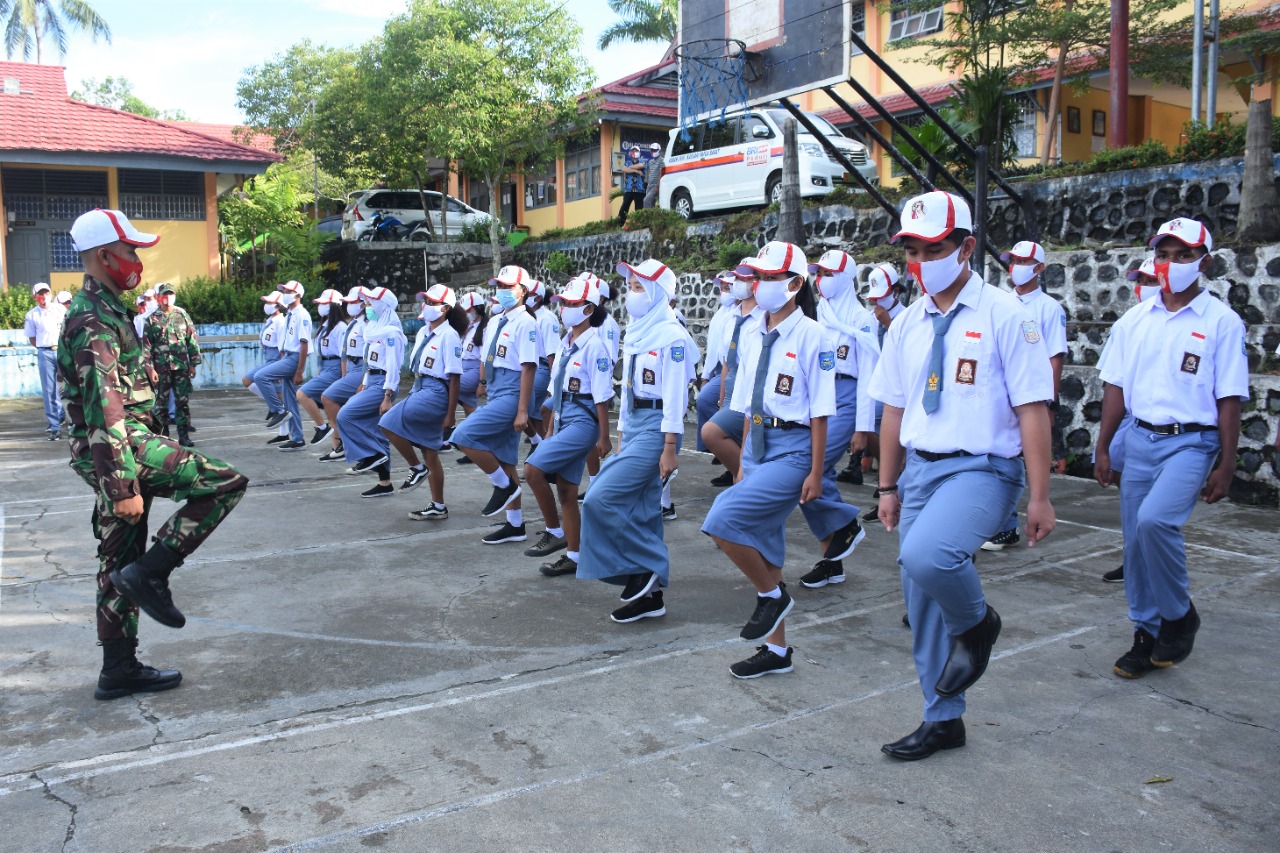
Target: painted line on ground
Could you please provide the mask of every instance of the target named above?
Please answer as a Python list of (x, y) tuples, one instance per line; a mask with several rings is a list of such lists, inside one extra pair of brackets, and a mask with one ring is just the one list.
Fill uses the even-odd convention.
[[(1186, 541), (1186, 547), (1199, 549), (1226, 556), (1262, 560), (1268, 559), (1264, 555), (1251, 554), (1219, 548), (1194, 542)], [(1056, 524), (1076, 527), (1123, 536), (1123, 532), (1121, 529), (1105, 527), (1067, 520), (1059, 518)]]

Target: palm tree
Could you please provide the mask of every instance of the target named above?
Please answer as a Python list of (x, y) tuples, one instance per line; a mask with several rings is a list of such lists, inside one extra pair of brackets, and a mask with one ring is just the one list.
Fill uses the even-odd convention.
[(95, 42), (100, 36), (109, 44), (111, 40), (110, 30), (105, 20), (84, 0), (55, 0), (38, 0), (0, 0), (0, 19), (6, 18), (4, 35), (7, 54), (11, 60), (18, 53), (23, 61), (30, 61), (33, 45), (37, 64), (42, 63), (42, 44), (45, 38), (51, 36), (55, 42), (60, 56), (65, 55), (67, 46), (67, 26), (89, 32)]
[(601, 33), (598, 43), (600, 49), (607, 48), (616, 41), (646, 42), (651, 41), (674, 43), (678, 36), (678, 0), (607, 0), (609, 8), (622, 19), (609, 26)]

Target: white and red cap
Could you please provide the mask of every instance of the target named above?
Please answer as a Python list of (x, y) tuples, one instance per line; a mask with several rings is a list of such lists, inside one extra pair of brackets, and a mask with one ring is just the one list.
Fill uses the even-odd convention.
[(364, 289), (360, 286), (353, 286), (341, 300), (347, 303), (354, 303), (360, 301)]
[(437, 305), (444, 305), (450, 308), (454, 307), (457, 303), (457, 297), (454, 291), (446, 285), (440, 284), (435, 284), (424, 293), (425, 301)]
[(807, 260), (802, 250), (796, 245), (781, 241), (771, 241), (765, 245), (755, 257), (744, 259), (735, 272), (741, 277), (752, 277), (760, 275), (774, 275), (786, 272), (796, 275), (805, 276), (808, 268)]
[(527, 296), (535, 296), (542, 297), (545, 302), (546, 294), (546, 289), (543, 283), (539, 280), (535, 279), (531, 279), (528, 285), (527, 292)]
[(662, 152), (662, 146), (659, 142), (655, 142), (650, 145), (649, 149), (651, 152), (658, 153)]
[(899, 282), (899, 275), (897, 269), (892, 264), (881, 264), (872, 269), (868, 278), (869, 289), (865, 297), (873, 300), (883, 298), (889, 295), (894, 286)]
[(461, 296), (458, 303), (464, 310), (471, 310), (484, 304), (484, 300), (482, 296), (473, 291), (469, 291)]
[(281, 300), (281, 293), (278, 291), (271, 291), (271, 292), (259, 298), (264, 302), (270, 304), (278, 304)]
[(663, 288), (669, 297), (674, 295), (676, 291), (676, 278), (674, 274), (666, 265), (655, 259), (650, 258), (635, 266), (622, 262), (617, 263), (615, 269), (618, 275), (626, 279), (633, 275), (640, 279), (656, 283)]
[(301, 283), (295, 280), (290, 280), (282, 284), (278, 285), (277, 289), (284, 293), (290, 293), (300, 298), (305, 294), (305, 288)]
[(588, 302), (594, 305), (599, 303), (599, 293), (597, 284), (593, 281), (594, 277), (579, 276), (569, 281), (559, 293), (551, 297), (551, 301), (555, 303), (573, 305), (582, 305)]
[(54, 300), (60, 304), (66, 305), (70, 303), (73, 297), (70, 291), (59, 291)]
[(501, 268), (496, 277), (489, 280), (489, 286), (505, 286), (509, 287), (519, 285), (528, 288), (532, 278), (525, 269), (517, 265), (506, 265)]
[(1148, 246), (1153, 249), (1164, 237), (1173, 237), (1187, 246), (1192, 247), (1204, 246), (1207, 252), (1211, 252), (1213, 245), (1212, 235), (1204, 224), (1194, 219), (1179, 217), (1164, 223), (1149, 241)]
[(159, 236), (138, 231), (130, 222), (123, 212), (118, 210), (96, 209), (82, 214), (71, 227), (70, 234), (76, 251), (81, 252), (118, 242), (123, 242), (136, 247), (147, 248), (155, 245), (159, 241)]
[(384, 301), (388, 296), (395, 297), (388, 288), (380, 286), (370, 288), (364, 287), (360, 287), (360, 298), (371, 301)]
[(715, 279), (718, 283), (728, 284), (730, 285), (737, 280), (737, 276), (734, 270), (724, 270), (716, 274)]
[(900, 230), (889, 241), (895, 243), (904, 236), (916, 237), (930, 243), (940, 241), (957, 228), (972, 232), (972, 215), (968, 204), (957, 195), (937, 190), (908, 199), (900, 213)]
[(314, 299), (312, 303), (319, 304), (333, 304), (343, 300), (343, 296), (339, 291), (332, 289), (326, 289), (321, 292), (318, 298)]
[(1155, 264), (1154, 259), (1148, 258), (1137, 268), (1126, 273), (1126, 279), (1129, 281), (1137, 281), (1140, 275), (1145, 275), (1152, 278), (1156, 278)]
[(32, 296), (36, 295), (42, 292), (50, 292), (52, 287), (47, 283), (41, 282), (34, 285), (32, 289)]
[(816, 262), (808, 265), (808, 271), (810, 275), (815, 275), (820, 273), (833, 274), (847, 273), (852, 275), (857, 269), (852, 257), (846, 252), (834, 249), (826, 251)]
[(154, 288), (148, 288), (142, 295), (147, 299), (155, 299), (155, 292)]
[(1032, 241), (1021, 241), (1011, 249), (1002, 253), (998, 256), (1002, 262), (1007, 264), (1014, 260), (1033, 260), (1038, 263), (1045, 263), (1045, 249), (1039, 244)]

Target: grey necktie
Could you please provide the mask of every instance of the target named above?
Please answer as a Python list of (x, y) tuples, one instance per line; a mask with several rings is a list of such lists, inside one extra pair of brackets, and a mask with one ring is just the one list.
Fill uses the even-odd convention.
[(923, 399), (923, 408), (927, 414), (932, 414), (938, 409), (940, 401), (943, 368), (945, 352), (945, 335), (959, 310), (958, 306), (948, 314), (931, 315), (934, 333), (929, 368)]
[(752, 426), (750, 436), (752, 451), (757, 462), (763, 459), (765, 447), (763, 421), (764, 414), (763, 399), (765, 384), (770, 371), (770, 360), (771, 348), (779, 336), (779, 332), (775, 330), (764, 335), (757, 365), (751, 403)]
[(486, 355), (485, 366), (485, 378), (486, 384), (493, 382), (496, 374), (496, 368), (494, 363), (495, 355), (499, 340), (503, 329), (508, 322), (507, 317), (503, 316), (500, 319), (496, 328), (488, 351)]

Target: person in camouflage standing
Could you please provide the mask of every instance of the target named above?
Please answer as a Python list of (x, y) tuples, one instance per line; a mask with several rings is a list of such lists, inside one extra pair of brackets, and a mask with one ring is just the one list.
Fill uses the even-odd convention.
[(170, 283), (161, 283), (156, 288), (157, 310), (150, 316), (144, 328), (147, 348), (157, 378), (154, 414), (163, 435), (169, 437), (169, 411), (168, 402), (171, 390), (175, 403), (176, 424), (179, 444), (185, 447), (192, 447), (189, 436), (190, 414), (189, 400), (192, 389), (192, 382), (201, 358), (194, 325), (188, 313), (176, 304), (175, 288)]
[[(97, 635), (104, 652), (95, 698), (104, 700), (176, 688), (183, 677), (178, 670), (160, 670), (141, 664), (136, 657), (139, 607), (158, 622), (176, 629), (185, 625), (185, 618), (172, 601), (168, 577), (210, 534), (243, 497), (249, 480), (229, 465), (187, 449), (154, 432), (153, 407), (156, 396), (147, 372), (145, 350), (137, 336), (121, 295), (137, 287), (144, 269), (136, 248), (154, 246), (159, 237), (138, 232), (120, 211), (97, 209), (80, 216), (70, 233), (86, 272), (83, 288), (74, 296), (59, 342), (58, 372), (70, 427), (71, 467), (97, 495), (91, 526), (98, 542)], [(183, 504), (160, 528), (151, 547), (146, 549), (147, 516), (154, 497), (166, 497)]]

